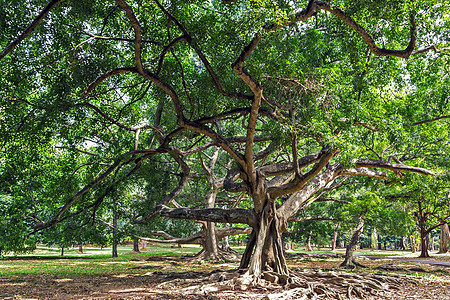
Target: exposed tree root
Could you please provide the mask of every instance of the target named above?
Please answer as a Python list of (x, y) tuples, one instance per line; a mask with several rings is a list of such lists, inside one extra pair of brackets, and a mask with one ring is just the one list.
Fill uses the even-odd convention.
[(187, 290), (208, 294), (215, 293), (227, 290), (240, 290), (244, 291), (253, 290), (257, 290), (272, 291), (263, 299), (270, 300), (279, 299), (283, 300), (296, 299), (366, 299), (370, 298), (375, 299), (380, 296), (393, 290), (398, 290), (403, 285), (407, 283), (417, 283), (412, 279), (394, 274), (388, 276), (368, 273), (358, 274), (347, 273), (339, 271), (326, 272), (318, 271), (307, 271), (295, 272), (290, 276), (288, 276), (271, 271), (264, 271), (261, 276), (257, 277), (248, 273), (240, 274), (234, 270), (228, 272), (213, 272), (208, 278), (209, 283), (191, 286)]
[(349, 269), (353, 269), (357, 267), (366, 268), (367, 268), (367, 266), (360, 263), (354, 258), (350, 259), (352, 260), (344, 260), (344, 262), (339, 266), (340, 268)]
[(234, 254), (219, 248), (217, 254), (211, 253), (203, 249), (193, 257), (190, 259), (194, 262), (210, 261), (211, 262), (238, 262), (239, 258)]

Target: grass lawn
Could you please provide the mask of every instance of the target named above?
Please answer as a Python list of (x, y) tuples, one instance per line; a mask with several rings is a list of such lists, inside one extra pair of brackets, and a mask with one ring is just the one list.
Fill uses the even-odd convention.
[[(57, 299), (156, 299), (160, 300), (171, 299), (207, 299), (199, 297), (193, 286), (201, 286), (210, 282), (209, 278), (218, 272), (227, 272), (228, 276), (237, 275), (238, 262), (223, 261), (218, 263), (202, 261), (191, 261), (191, 257), (200, 251), (199, 247), (172, 248), (168, 245), (150, 246), (140, 253), (132, 253), (132, 245), (118, 248), (119, 257), (111, 258), (111, 248), (84, 247), (84, 253), (78, 253), (78, 248), (66, 249), (64, 257), (59, 256), (61, 250), (54, 248), (39, 247), (34, 252), (18, 256), (9, 255), (0, 260), (0, 298)], [(370, 268), (357, 271), (373, 274), (382, 274), (390, 276), (390, 272), (379, 270), (378, 266), (388, 263), (399, 264), (406, 269), (398, 274), (402, 276), (418, 278), (418, 285), (405, 285), (404, 293), (413, 294), (420, 299), (439, 299), (434, 296), (434, 291), (450, 286), (449, 272), (445, 268), (421, 264), (420, 267), (427, 270), (420, 271), (413, 269), (420, 265), (413, 262), (398, 262), (387, 260), (371, 260), (360, 258)], [(332, 272), (341, 262), (343, 258), (327, 256), (309, 256), (297, 255), (302, 253), (315, 254), (344, 254), (346, 250), (330, 251), (325, 249), (306, 253), (302, 248), (295, 251), (289, 251), (288, 260), (289, 268), (295, 272), (302, 270), (308, 272)], [(246, 293), (232, 289), (216, 299), (237, 299), (236, 296), (242, 299), (261, 299), (267, 291), (261, 290), (254, 290)], [(407, 256), (409, 252), (393, 251), (371, 251), (363, 249), (355, 253), (360, 255), (395, 256)], [(431, 253), (434, 259), (445, 258)], [(242, 253), (244, 249), (238, 246), (237, 251)], [(450, 291), (445, 296), (450, 300)], [(259, 293), (257, 298), (254, 293)]]

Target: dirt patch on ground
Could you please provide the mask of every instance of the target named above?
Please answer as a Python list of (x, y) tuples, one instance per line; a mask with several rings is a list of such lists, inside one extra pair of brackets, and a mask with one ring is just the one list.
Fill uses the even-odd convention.
[[(0, 298), (5, 299), (156, 299), (160, 300), (173, 299), (258, 299), (283, 297), (287, 291), (284, 287), (276, 284), (254, 287), (250, 286), (244, 290), (237, 286), (230, 285), (225, 288), (214, 291), (205, 291), (203, 287), (219, 282), (230, 282), (239, 275), (236, 264), (205, 264), (193, 266), (191, 262), (185, 258), (171, 257), (170, 259), (161, 261), (154, 259), (145, 262), (136, 267), (122, 270), (122, 274), (103, 276), (79, 276), (23, 275), (5, 278), (0, 278)], [(373, 276), (381, 278), (390, 277), (395, 278), (395, 287), (380, 291), (375, 294), (365, 294), (362, 299), (450, 299), (450, 281), (449, 270), (434, 266), (405, 262), (360, 260), (370, 268), (343, 272), (336, 269), (340, 262), (340, 258), (309, 257), (291, 256), (288, 261), (293, 274), (300, 277), (308, 274), (326, 285), (332, 273), (334, 278), (363, 278)], [(341, 299), (348, 299), (348, 287), (335, 280), (336, 286), (341, 289), (340, 294)], [(398, 270), (377, 268), (387, 264), (399, 266)], [(354, 299), (358, 299), (356, 293), (350, 296)], [(323, 295), (322, 299), (333, 299)]]

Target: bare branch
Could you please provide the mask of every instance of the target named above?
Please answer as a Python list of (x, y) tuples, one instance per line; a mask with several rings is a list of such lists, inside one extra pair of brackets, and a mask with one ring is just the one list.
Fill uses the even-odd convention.
[(54, 0), (50, 2), (45, 6), (45, 7), (40, 13), (25, 30), (25, 31), (21, 33), (19, 37), (18, 37), (7, 46), (0, 54), (0, 60), (2, 59), (20, 43), (28, 36), (33, 32), (33, 31), (46, 16), (61, 0)]
[[(288, 173), (294, 172), (294, 166), (293, 162), (288, 162), (286, 163), (281, 163), (263, 166), (258, 169), (258, 170), (262, 176), (268, 177), (282, 175)], [(312, 164), (319, 162), (320, 158), (320, 153), (317, 153), (304, 156), (299, 159), (298, 164), (300, 171)]]
[(167, 11), (164, 7), (158, 0), (153, 0), (158, 6), (179, 28), (185, 37), (187, 42), (191, 45), (196, 52), (205, 67), (210, 75), (215, 85), (222, 95), (229, 97), (242, 99), (246, 99), (250, 100), (254, 96), (240, 93), (230, 92), (224, 90), (219, 78), (215, 72), (204, 54), (198, 45), (194, 41), (187, 30), (171, 13)]
[(83, 92), (80, 97), (82, 99), (86, 98), (87, 95), (91, 92), (101, 83), (108, 78), (118, 74), (132, 72), (137, 72), (137, 71), (135, 67), (121, 67), (123, 68), (119, 68), (111, 70), (105, 73), (100, 76), (95, 80), (89, 84), (89, 85)]
[(432, 50), (437, 54), (445, 52), (450, 51), (450, 48), (437, 49), (436, 45), (432, 45), (427, 47), (426, 48), (420, 49), (412, 53), (411, 55), (417, 55), (421, 54), (426, 53)]
[(407, 125), (409, 126), (415, 126), (424, 124), (433, 122), (439, 120), (443, 119), (447, 119), (450, 118), (450, 115), (446, 115), (448, 116), (442, 116), (435, 118), (427, 120), (420, 121), (415, 123), (411, 123)]
[(369, 47), (370, 51), (376, 55), (381, 56), (390, 56), (404, 58), (409, 58), (415, 48), (417, 36), (417, 30), (415, 22), (415, 18), (413, 14), (410, 15), (410, 40), (408, 46), (403, 50), (392, 50), (378, 47), (375, 42), (372, 36), (368, 33), (366, 29), (360, 25), (344, 11), (338, 7), (333, 5), (326, 1), (310, 0), (306, 9), (296, 13), (289, 18), (284, 24), (273, 24), (265, 27), (266, 31), (273, 31), (291, 24), (307, 20), (315, 15), (318, 10), (324, 10), (334, 15), (340, 19), (362, 37), (364, 41)]

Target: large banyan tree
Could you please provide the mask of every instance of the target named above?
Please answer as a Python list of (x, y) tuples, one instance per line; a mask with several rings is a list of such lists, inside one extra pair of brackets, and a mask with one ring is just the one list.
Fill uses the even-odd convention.
[[(69, 158), (78, 160), (88, 174), (81, 179), (89, 182), (70, 195), (55, 195), (56, 212), (47, 211), (39, 216), (32, 209), (34, 233), (59, 222), (79, 209), (96, 211), (109, 192), (139, 176), (151, 176), (140, 171), (149, 160), (163, 156), (178, 165), (177, 184), (167, 191), (155, 209), (143, 210), (134, 223), (144, 223), (157, 214), (171, 218), (192, 219), (198, 221), (248, 224), (253, 230), (239, 266), (257, 277), (265, 270), (272, 270), (285, 279), (289, 272), (284, 258), (281, 237), (289, 221), (304, 204), (339, 186), (348, 176), (366, 176), (389, 183), (408, 172), (431, 175), (427, 168), (425, 147), (418, 147), (417, 136), (408, 135), (425, 117), (441, 115), (445, 108), (431, 108), (426, 114), (410, 104), (415, 76), (400, 75), (411, 68), (420, 73), (429, 56), (435, 55), (437, 72), (444, 63), (442, 37), (433, 26), (447, 26), (446, 4), (436, 1), (374, 1), (221, 1), (217, 0), (175, 1), (58, 1), (54, 0), (45, 6), (41, 1), (14, 1), (0, 6), (2, 18), (0, 65), (2, 110), (0, 116), (6, 125), (2, 128), (3, 142), (11, 146), (4, 150), (5, 157), (18, 150), (17, 144), (32, 145), (42, 140), (60, 153), (75, 153)], [(252, 208), (169, 208), (169, 204), (178, 196), (189, 181), (192, 163), (201, 163), (196, 154), (220, 147), (233, 162), (227, 165), (217, 164), (215, 172), (225, 178), (212, 186), (243, 196)], [(430, 100), (440, 98), (437, 94), (421, 94)], [(72, 169), (66, 171), (74, 177), (78, 174)]]

